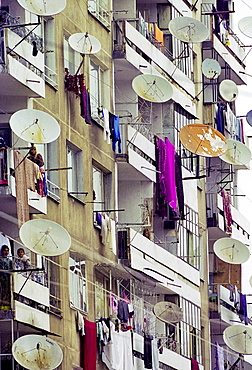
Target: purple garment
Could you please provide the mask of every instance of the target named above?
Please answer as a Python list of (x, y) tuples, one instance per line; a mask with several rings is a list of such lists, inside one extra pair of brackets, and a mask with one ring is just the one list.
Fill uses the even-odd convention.
[(96, 221), (99, 226), (103, 225), (102, 224), (102, 215), (100, 213), (96, 212)]
[(175, 148), (166, 137), (165, 142), (161, 139), (157, 139), (158, 161), (158, 197), (159, 197), (158, 201), (160, 208), (160, 216), (166, 216), (163, 209), (162, 205), (168, 204), (172, 209), (173, 211), (178, 212), (178, 204), (176, 191), (175, 172)]
[(91, 124), (91, 111), (90, 96), (89, 92), (88, 92), (85, 87), (83, 92), (81, 92), (80, 97), (81, 115), (85, 120), (87, 124)]

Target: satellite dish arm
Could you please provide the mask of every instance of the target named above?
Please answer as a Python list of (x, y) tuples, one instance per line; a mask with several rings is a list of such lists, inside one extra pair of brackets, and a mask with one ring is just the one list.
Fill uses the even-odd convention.
[(236, 368), (236, 366), (238, 363), (242, 358), (243, 357), (242, 354), (239, 354), (239, 356), (237, 360), (235, 361), (233, 365), (230, 365), (232, 366), (228, 369), (231, 370), (235, 370)]

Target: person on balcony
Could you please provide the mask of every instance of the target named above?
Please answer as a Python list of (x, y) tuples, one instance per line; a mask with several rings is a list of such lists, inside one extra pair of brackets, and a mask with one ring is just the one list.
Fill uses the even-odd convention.
[(27, 158), (38, 165), (40, 167), (44, 166), (44, 161), (42, 156), (39, 152), (38, 154), (37, 151), (36, 146), (32, 146), (29, 151), (29, 154)]
[(4, 270), (12, 270), (13, 266), (12, 265), (12, 260), (9, 254), (9, 248), (7, 245), (3, 245), (1, 249), (0, 264), (0, 309), (5, 310), (9, 310), (11, 305), (11, 301), (10, 282), (10, 272), (4, 272)]
[(29, 268), (31, 266), (30, 259), (29, 260), (28, 255), (27, 257), (23, 248), (19, 248), (17, 251), (17, 256), (18, 256), (15, 260), (15, 269), (21, 270), (25, 270)]

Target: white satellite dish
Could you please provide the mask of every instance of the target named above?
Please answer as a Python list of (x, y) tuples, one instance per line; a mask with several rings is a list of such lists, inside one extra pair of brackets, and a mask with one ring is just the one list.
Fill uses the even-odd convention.
[(132, 82), (132, 87), (136, 94), (148, 101), (158, 103), (165, 102), (172, 98), (173, 92), (173, 88), (171, 84), (164, 78), (160, 76), (148, 74), (142, 74), (135, 77)]
[(182, 127), (180, 131), (179, 136), (180, 140), (184, 147), (193, 153), (201, 156), (210, 157), (214, 157), (224, 153), (226, 149), (226, 138), (217, 130), (211, 127), (204, 124), (189, 124)]
[(226, 262), (232, 264), (241, 264), (245, 262), (249, 259), (250, 255), (250, 252), (247, 246), (238, 240), (233, 238), (221, 238), (216, 241), (213, 246), (214, 252), (217, 256), (217, 257)]
[(24, 109), (16, 112), (11, 116), (9, 121), (11, 128), (15, 134), (25, 141), (38, 144), (49, 143), (57, 139), (60, 134), (60, 127), (57, 121), (50, 115), (42, 111), (34, 109)]
[(100, 51), (101, 47), (100, 41), (95, 37), (91, 35), (89, 35), (87, 31), (86, 33), (76, 33), (70, 36), (68, 40), (68, 42), (71, 48), (78, 52), (82, 54), (94, 54)]
[(248, 37), (252, 38), (252, 16), (248, 16), (241, 19), (238, 23), (238, 27), (241, 32)]
[(19, 338), (13, 343), (12, 348), (12, 353), (16, 361), (22, 366), (27, 369), (32, 370), (52, 370), (58, 367), (61, 363), (63, 359), (63, 354), (61, 349), (59, 345), (53, 340), (47, 337), (41, 335), (29, 334), (30, 335), (25, 335)]
[(249, 125), (252, 126), (252, 110), (251, 110), (247, 113), (246, 118), (246, 119)]
[(202, 66), (202, 72), (204, 76), (210, 79), (216, 79), (221, 73), (221, 67), (217, 60), (208, 58), (207, 58), (203, 61)]
[(223, 333), (223, 337), (224, 341), (228, 347), (232, 349), (232, 350), (241, 354), (248, 354), (246, 355), (252, 354), (252, 329), (251, 327), (240, 324), (236, 325), (233, 325), (226, 328)]
[(67, 230), (57, 223), (49, 220), (43, 219), (35, 219), (26, 222), (22, 225), (19, 231), (19, 235), (21, 240), (25, 246), (34, 252), (44, 256), (55, 256), (60, 255), (64, 253), (70, 248), (71, 244), (71, 238)]
[(171, 302), (163, 301), (161, 301), (154, 305), (153, 310), (154, 313), (157, 318), (162, 321), (168, 323), (177, 323), (183, 320), (183, 312), (181, 308), (177, 305)]
[(230, 139), (227, 139), (227, 148), (224, 154), (220, 155), (220, 157), (224, 162), (235, 165), (247, 165), (250, 163), (251, 157), (251, 152), (249, 148), (246, 145), (239, 141)]
[(66, 6), (66, 0), (17, 0), (18, 2), (22, 7), (30, 12), (40, 16), (49, 16), (57, 14), (63, 11)]
[(231, 102), (236, 100), (238, 96), (238, 89), (237, 85), (231, 80), (227, 79), (221, 82), (219, 86), (219, 91), (222, 98), (226, 101), (227, 101)]
[(250, 285), (252, 288), (252, 275), (249, 280)]
[(209, 30), (204, 26), (204, 24), (197, 20), (191, 17), (187, 17), (181, 16), (183, 17), (179, 17), (172, 19), (169, 23), (169, 29), (172, 35), (184, 42), (186, 42), (199, 43), (204, 41), (208, 38), (209, 34)]

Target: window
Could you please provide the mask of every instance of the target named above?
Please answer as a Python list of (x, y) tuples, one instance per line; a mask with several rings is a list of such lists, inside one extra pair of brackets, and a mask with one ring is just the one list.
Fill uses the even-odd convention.
[(185, 220), (180, 221), (179, 233), (178, 250), (178, 256), (191, 265), (199, 269), (200, 265), (199, 244), (199, 238), (198, 217), (198, 213), (193, 210), (187, 206), (185, 206)]
[(110, 208), (111, 202), (111, 173), (106, 173), (102, 171), (102, 170), (98, 168), (93, 166), (93, 189), (94, 209), (95, 211), (106, 210)]
[(92, 117), (97, 117), (98, 115), (98, 107), (104, 104), (104, 95), (103, 91), (104, 81), (104, 71), (97, 65), (91, 61), (90, 64), (90, 93), (91, 113)]
[(57, 257), (50, 257), (46, 259), (45, 260), (45, 265), (47, 273), (48, 285), (50, 293), (50, 311), (58, 315), (62, 314), (61, 304), (62, 300), (61, 301), (60, 284), (59, 285), (60, 277), (60, 271), (59, 258)]
[(180, 354), (188, 358), (192, 358), (196, 360), (201, 363), (201, 336), (200, 313), (200, 308), (194, 304), (180, 296), (180, 304), (183, 311), (183, 317), (184, 315), (183, 321), (180, 322), (181, 340), (181, 352)]
[[(54, 19), (49, 17), (44, 18), (40, 25), (34, 29), (34, 33), (43, 39), (43, 48), (45, 67), (45, 81), (55, 87), (58, 85), (57, 80), (56, 66), (55, 51), (55, 30)], [(37, 15), (30, 13), (30, 23), (37, 23)], [(35, 28), (31, 25), (31, 29)], [(40, 45), (37, 45), (38, 50)]]
[(111, 21), (110, 4), (110, 0), (88, 0), (88, 11), (95, 17), (104, 25), (109, 28), (110, 26)]
[(58, 164), (58, 155), (57, 144), (57, 140), (55, 140), (45, 146), (45, 157), (44, 155), (45, 163), (45, 168), (50, 170), (46, 172), (47, 178), (48, 196), (49, 196), (55, 200), (58, 201), (60, 200), (60, 195), (59, 191), (60, 189), (58, 185), (59, 183), (58, 170), (57, 172)]
[(55, 48), (55, 31), (54, 20), (55, 19), (47, 17), (49, 18), (44, 19), (44, 46), (45, 68), (45, 80), (50, 84), (55, 87), (58, 86), (56, 69)]
[(70, 75), (74, 75), (78, 69), (80, 62), (80, 54), (74, 51), (70, 46), (68, 42), (68, 38), (66, 35), (64, 38), (64, 68), (67, 68), (70, 74)]
[(70, 304), (76, 308), (86, 312), (87, 310), (86, 290), (85, 267), (85, 261), (72, 254), (69, 258), (69, 278), (70, 300)]
[(109, 314), (108, 309), (109, 304), (108, 299), (109, 283), (108, 279), (102, 276), (96, 276), (95, 291), (95, 298), (96, 296), (95, 303), (95, 308), (96, 318), (97, 320), (101, 318), (102, 317), (108, 317)]
[(82, 158), (82, 151), (73, 145), (69, 143), (67, 146), (67, 167), (71, 167), (68, 171), (68, 193), (78, 199), (82, 201), (83, 201), (84, 197), (83, 190), (83, 179)]

